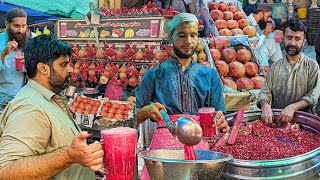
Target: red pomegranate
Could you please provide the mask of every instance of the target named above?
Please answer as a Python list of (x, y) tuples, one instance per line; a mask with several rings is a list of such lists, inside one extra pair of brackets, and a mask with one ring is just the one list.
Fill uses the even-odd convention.
[(223, 15), (222, 11), (218, 10), (212, 10), (210, 13), (210, 15), (214, 21), (219, 19), (223, 19), (224, 15)]
[(218, 7), (218, 9), (222, 11), (222, 12), (228, 10), (229, 8), (227, 4), (223, 2), (221, 2)]
[(236, 51), (239, 51), (241, 49), (246, 49), (247, 51), (247, 48), (246, 47), (242, 45), (238, 45), (237, 47), (236, 45)]
[(230, 5), (229, 7), (229, 11), (231, 11), (233, 13), (237, 12), (238, 10), (237, 6), (233, 5)]
[(239, 25), (237, 21), (235, 20), (229, 20), (227, 21), (228, 25), (228, 28), (231, 29), (239, 28)]
[(238, 20), (243, 19), (246, 17), (244, 12), (238, 11), (234, 13), (233, 18), (234, 20)]
[(232, 89), (237, 90), (237, 86), (235, 82), (231, 79), (229, 78), (224, 78), (222, 75), (221, 78), (223, 85), (225, 85)]
[(220, 60), (221, 58), (221, 54), (219, 50), (217, 49), (211, 48), (210, 51), (211, 57), (212, 55), (213, 60)]
[(256, 34), (256, 29), (252, 26), (247, 26), (243, 28), (244, 34), (248, 36), (250, 38), (255, 36)]
[(228, 29), (224, 28), (224, 29), (219, 30), (219, 35), (222, 36), (232, 36), (232, 31)]
[(208, 3), (208, 7), (210, 11), (218, 9), (219, 5), (217, 2), (212, 2), (214, 1)]
[(227, 21), (223, 20), (216, 20), (215, 23), (218, 30), (227, 28), (228, 26), (228, 25)]
[(242, 29), (247, 26), (249, 25), (249, 21), (246, 19), (240, 19), (239, 21), (238, 19), (239, 27)]
[(235, 62), (232, 62), (228, 64), (229, 68), (229, 75), (233, 77), (237, 78), (241, 77), (245, 75), (245, 68), (243, 64), (237, 61), (233, 61)]
[(250, 51), (246, 49), (239, 49), (237, 52), (237, 60), (243, 63), (247, 62), (251, 60), (252, 55)]
[(223, 14), (224, 15), (223, 19), (225, 20), (229, 20), (233, 19), (233, 13), (230, 11), (224, 11)]
[(254, 85), (254, 89), (261, 89), (265, 81), (265, 78), (258, 75), (256, 75), (256, 76), (251, 78), (251, 82), (252, 81)]
[(226, 48), (221, 51), (222, 59), (223, 60), (228, 63), (229, 63), (236, 60), (236, 53), (233, 49), (229, 48)]
[(258, 67), (256, 63), (252, 62), (248, 62), (244, 64), (245, 68), (245, 72), (246, 76), (247, 76), (251, 77), (256, 75), (258, 72)]
[(216, 38), (215, 37), (214, 42), (211, 42), (213, 47), (214, 47), (219, 50), (223, 50), (221, 49), (231, 46), (231, 44), (230, 39), (226, 38)]
[(254, 89), (254, 85), (252, 81), (248, 78), (246, 77), (241, 77), (243, 78), (239, 78), (236, 82), (237, 88), (239, 90), (243, 89), (245, 90), (249, 90)]
[(215, 64), (217, 68), (217, 70), (220, 76), (225, 76), (227, 75), (229, 71), (229, 67), (227, 63), (224, 61), (220, 60), (216, 60), (215, 63)]
[(232, 29), (231, 31), (234, 37), (235, 34), (236, 35), (244, 35), (244, 33), (242, 29), (236, 28), (234, 29)]

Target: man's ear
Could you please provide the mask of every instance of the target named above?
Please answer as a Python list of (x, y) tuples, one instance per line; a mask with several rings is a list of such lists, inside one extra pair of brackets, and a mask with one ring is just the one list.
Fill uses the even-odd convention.
[(7, 20), (5, 20), (5, 24), (6, 28), (9, 28), (9, 22), (8, 24)]
[(46, 75), (50, 74), (50, 67), (49, 66), (45, 64), (40, 62), (40, 63), (37, 64), (37, 71), (41, 74)]
[(169, 32), (168, 36), (171, 41), (174, 39), (172, 39), (173, 37), (171, 33), (170, 34)]

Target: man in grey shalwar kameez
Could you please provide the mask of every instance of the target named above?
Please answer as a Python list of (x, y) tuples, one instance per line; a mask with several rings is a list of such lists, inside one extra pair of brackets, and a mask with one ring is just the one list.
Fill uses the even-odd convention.
[(271, 67), (266, 77), (266, 81), (261, 90), (257, 104), (262, 110), (262, 120), (266, 123), (273, 123), (273, 115), (272, 108), (283, 109), (279, 119), (280, 122), (289, 122), (293, 119), (294, 112), (300, 110), (309, 112), (313, 112), (318, 100), (320, 93), (320, 74), (319, 67), (316, 61), (305, 56), (301, 51), (306, 42), (307, 27), (298, 19), (292, 18), (286, 22), (284, 37), (284, 45), (286, 52), (285, 59), (275, 62)]

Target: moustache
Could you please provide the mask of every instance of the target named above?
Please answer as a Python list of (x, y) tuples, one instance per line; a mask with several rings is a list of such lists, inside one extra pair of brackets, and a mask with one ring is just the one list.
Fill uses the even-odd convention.
[(288, 44), (287, 49), (293, 48), (297, 50), (298, 48), (298, 47), (293, 45), (289, 45)]

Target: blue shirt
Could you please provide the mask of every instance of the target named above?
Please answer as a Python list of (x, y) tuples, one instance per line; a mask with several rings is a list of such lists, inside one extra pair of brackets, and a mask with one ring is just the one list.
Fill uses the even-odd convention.
[[(4, 100), (6, 99), (9, 101), (11, 101), (21, 88), (24, 86), (25, 82), (25, 77), (24, 72), (20, 72), (16, 71), (15, 59), (16, 51), (14, 50), (9, 54), (5, 57), (5, 61), (3, 62), (0, 56), (0, 105), (2, 105)], [(0, 33), (0, 52), (1, 52), (6, 48), (8, 41), (8, 35), (7, 30), (6, 32)], [(21, 50), (19, 50), (20, 52), (21, 54)]]
[(191, 63), (184, 71), (181, 65), (176, 58), (170, 57), (168, 60), (149, 70), (145, 73), (141, 82), (136, 91), (136, 106), (139, 108), (150, 104), (150, 102), (158, 102), (166, 106), (169, 114), (187, 114), (198, 115), (198, 109), (202, 107), (215, 107), (215, 109), (225, 112), (225, 108), (222, 89), (222, 85), (217, 71), (211, 68), (199, 64), (193, 61)]

